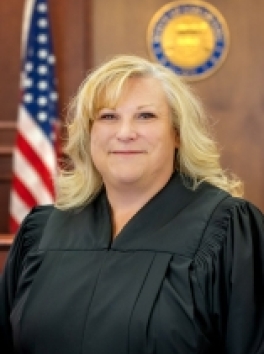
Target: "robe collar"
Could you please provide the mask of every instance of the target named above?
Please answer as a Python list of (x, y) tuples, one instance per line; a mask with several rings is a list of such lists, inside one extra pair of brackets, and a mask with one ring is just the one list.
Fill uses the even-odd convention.
[(191, 204), (205, 191), (215, 190), (216, 188), (205, 183), (194, 191), (186, 186), (181, 175), (175, 172), (171, 177), (167, 184), (134, 215), (123, 228), (117, 236), (112, 241), (112, 233), (111, 212), (105, 191), (103, 189), (95, 200), (80, 210), (70, 211), (62, 211), (54, 209), (45, 228), (44, 235), (40, 244), (40, 248), (44, 249), (91, 250), (103, 250), (108, 249), (124, 251), (129, 250), (160, 248), (160, 244), (164, 241), (164, 234), (168, 233), (169, 225), (176, 229), (175, 219)]

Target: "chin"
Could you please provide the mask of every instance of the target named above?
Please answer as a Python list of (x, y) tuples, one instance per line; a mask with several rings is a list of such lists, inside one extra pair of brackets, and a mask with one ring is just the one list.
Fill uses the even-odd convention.
[(141, 173), (135, 174), (137, 173), (119, 173), (112, 176), (112, 181), (116, 184), (125, 185), (140, 184), (142, 180), (144, 178)]
[(133, 184), (140, 183), (141, 179), (139, 178), (128, 176), (120, 176), (117, 178), (115, 178), (115, 181), (120, 184), (131, 184), (129, 185)]

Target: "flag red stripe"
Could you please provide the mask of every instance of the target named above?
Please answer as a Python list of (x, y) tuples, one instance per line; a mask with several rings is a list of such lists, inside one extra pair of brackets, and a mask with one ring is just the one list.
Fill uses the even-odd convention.
[(9, 228), (11, 233), (16, 233), (18, 229), (20, 224), (18, 224), (20, 223), (16, 221), (12, 215), (10, 215), (9, 222)]
[(37, 205), (37, 201), (33, 196), (31, 193), (21, 181), (18, 176), (14, 175), (13, 178), (13, 188), (16, 192), (21, 198), (25, 204), (27, 204), (29, 208), (31, 208), (36, 205)]
[(28, 143), (20, 133), (18, 131), (17, 140), (17, 146), (19, 146), (19, 149), (24, 156), (37, 172), (48, 190), (53, 197), (54, 195), (54, 189), (52, 180), (50, 174), (50, 172), (44, 164), (40, 158)]

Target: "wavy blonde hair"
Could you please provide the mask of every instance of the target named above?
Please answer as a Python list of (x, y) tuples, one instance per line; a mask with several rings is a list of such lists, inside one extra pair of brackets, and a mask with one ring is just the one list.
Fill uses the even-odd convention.
[(132, 77), (151, 77), (157, 79), (161, 84), (171, 109), (173, 125), (180, 135), (180, 147), (177, 152), (175, 160), (175, 168), (184, 176), (193, 182), (191, 186), (195, 190), (204, 180), (228, 192), (234, 196), (243, 196), (243, 186), (240, 180), (233, 176), (229, 176), (222, 168), (220, 164), (220, 155), (216, 143), (210, 134), (208, 120), (199, 100), (184, 81), (170, 70), (161, 65), (136, 56), (125, 55), (116, 57), (98, 67), (86, 77), (75, 96), (70, 103), (66, 123), (67, 138), (63, 151), (67, 158), (60, 168), (58, 177), (55, 182), (57, 191), (56, 206), (61, 209), (68, 209), (83, 206), (91, 201), (103, 187), (102, 178), (94, 166), (90, 153), (90, 134), (92, 123), (98, 112), (103, 107), (115, 107), (128, 79)]

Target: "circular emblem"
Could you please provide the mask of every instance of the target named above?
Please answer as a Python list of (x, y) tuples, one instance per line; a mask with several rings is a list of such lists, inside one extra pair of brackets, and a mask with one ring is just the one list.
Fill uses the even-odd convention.
[(221, 13), (213, 6), (203, 1), (197, 0), (183, 1), (185, 0), (179, 0), (167, 4), (155, 13), (149, 24), (147, 37), (149, 51), (152, 58), (160, 62), (165, 66), (170, 68), (176, 73), (191, 81), (202, 79), (210, 75), (220, 67), (226, 57), (229, 46), (229, 34), (227, 25)]

